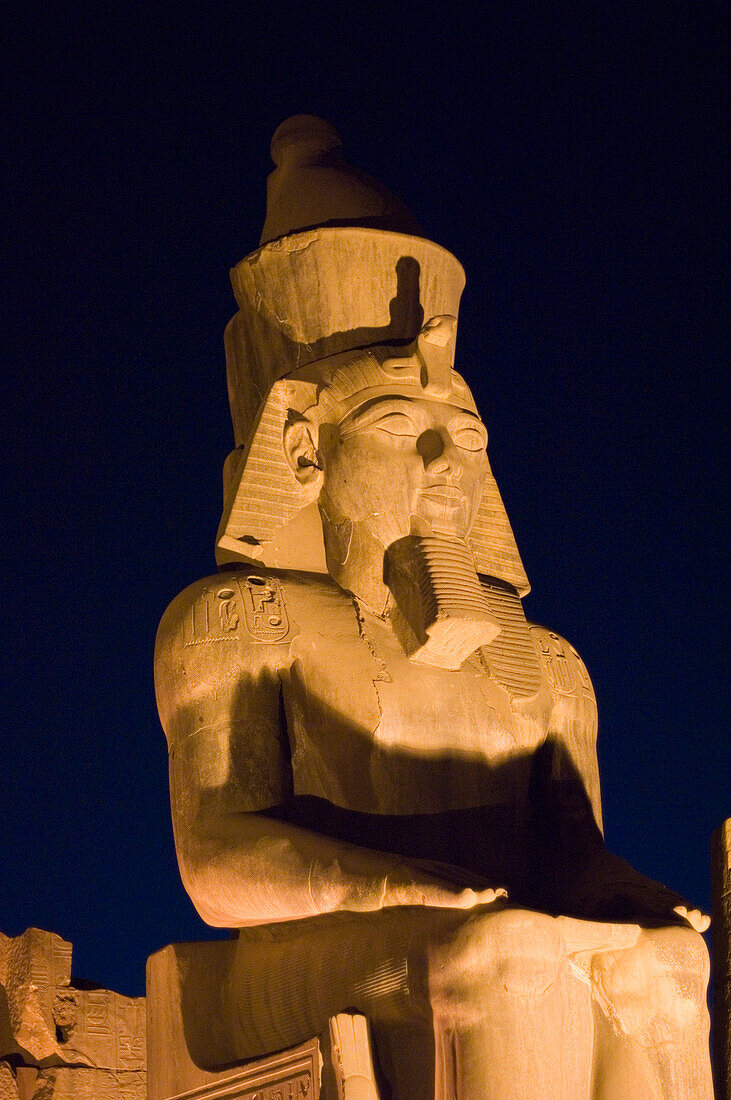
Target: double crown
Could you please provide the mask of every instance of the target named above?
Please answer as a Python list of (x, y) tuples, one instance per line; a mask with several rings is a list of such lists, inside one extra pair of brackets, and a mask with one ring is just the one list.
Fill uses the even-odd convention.
[[(343, 388), (353, 391), (397, 382), (476, 411), (468, 388), (453, 368), (457, 317), (466, 275), (454, 255), (423, 237), (406, 207), (379, 183), (340, 160), (340, 139), (330, 124), (311, 116), (296, 116), (281, 124), (271, 141), (275, 166), (267, 185), (267, 215), (260, 247), (233, 268), (230, 276), (239, 309), (225, 331), (228, 391), (236, 446), (224, 467), (224, 512), (217, 538), (217, 558), (220, 564), (234, 560), (257, 561), (276, 567), (326, 572), (317, 511), (306, 501), (283, 456), (282, 434), (287, 418), (333, 400)], [(523, 594), (529, 587), (496, 484), (490, 473), (470, 539), (478, 571), (508, 581)]]

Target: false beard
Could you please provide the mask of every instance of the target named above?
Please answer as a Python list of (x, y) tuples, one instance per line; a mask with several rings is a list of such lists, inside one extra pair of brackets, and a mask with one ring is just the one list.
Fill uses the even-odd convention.
[(392, 597), (390, 620), (395, 633), (408, 657), (413, 661), (455, 671), (478, 648), (491, 642), (502, 629), (490, 611), (479, 581), (470, 547), (465, 539), (440, 535), (408, 535), (392, 543), (386, 550), (384, 561), (384, 579)]

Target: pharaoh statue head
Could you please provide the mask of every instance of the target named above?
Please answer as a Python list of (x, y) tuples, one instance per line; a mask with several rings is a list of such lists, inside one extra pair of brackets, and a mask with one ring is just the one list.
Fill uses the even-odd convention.
[(232, 269), (232, 283), (240, 309), (225, 331), (228, 385), (236, 445), (224, 469), (224, 511), (217, 538), (218, 564), (244, 562), (329, 576), (373, 614), (389, 618), (408, 655), (415, 660), (456, 668), (478, 646), (490, 642), (498, 630), (482, 596), (479, 574), (525, 595), (528, 583), (486, 453), (487, 436), (467, 384), (454, 369), (457, 316), (465, 273), (450, 252), (418, 235), (410, 213), (378, 183), (339, 160), (339, 139), (329, 124), (307, 115), (283, 122), (273, 137), (272, 152), (277, 165), (269, 179), (264, 244)]

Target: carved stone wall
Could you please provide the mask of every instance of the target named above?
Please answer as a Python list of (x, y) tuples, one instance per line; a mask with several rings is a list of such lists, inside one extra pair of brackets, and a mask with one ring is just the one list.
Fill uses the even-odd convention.
[(126, 997), (88, 983), (71, 984), (72, 944), (52, 933), (31, 927), (17, 938), (0, 934), (0, 1100), (146, 1100), (146, 1070), (145, 999)]

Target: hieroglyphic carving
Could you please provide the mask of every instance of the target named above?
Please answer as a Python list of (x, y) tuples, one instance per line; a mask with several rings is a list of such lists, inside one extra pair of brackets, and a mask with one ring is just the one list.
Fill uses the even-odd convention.
[(182, 625), (184, 647), (230, 641), (240, 636), (242, 630), (255, 642), (272, 643), (280, 641), (286, 637), (290, 628), (281, 585), (276, 578), (252, 573), (221, 587), (210, 585), (202, 588), (193, 602)]
[(225, 588), (218, 591), (210, 587), (204, 587), (191, 606), (188, 616), (182, 625), (184, 646), (191, 646), (235, 639), (240, 620), (240, 613), (237, 607), (236, 594), (232, 588)]
[(241, 1100), (312, 1100), (313, 1095), (312, 1086), (313, 1077), (311, 1071), (304, 1071), (293, 1076), (285, 1081), (280, 1080), (271, 1084), (260, 1085), (251, 1090), (247, 1090), (241, 1094)]
[(537, 631), (536, 635), (538, 639), (544, 668), (549, 682), (554, 691), (561, 695), (572, 696), (577, 694), (578, 684), (573, 665), (568, 656), (569, 645), (559, 635), (551, 631)]
[(32, 1100), (146, 1100), (146, 1074), (141, 1071), (117, 1071), (94, 1067), (59, 1066), (41, 1069), (37, 1078)]
[(17, 964), (23, 958), (27, 969), (27, 978), (36, 988), (50, 1008), (52, 996), (50, 990), (70, 984), (72, 945), (55, 934), (40, 929), (30, 928), (21, 936), (12, 941), (17, 946), (10, 949)]
[[(140, 1070), (145, 1066), (145, 1007), (143, 999), (126, 997), (105, 989), (64, 991), (63, 1014), (56, 1007), (53, 1012), (66, 1033), (69, 1047), (81, 1052), (97, 1066), (113, 1070)], [(73, 1018), (70, 1011), (69, 998), (73, 998)], [(60, 1023), (61, 1019), (66, 1021), (65, 1026)]]
[(72, 944), (48, 932), (52, 942), (52, 964), (53, 984), (55, 988), (68, 984), (70, 980), (72, 956)]
[(236, 630), (240, 621), (240, 616), (236, 606), (236, 599), (234, 590), (230, 588), (223, 588), (217, 592), (218, 604), (218, 613), (221, 633), (228, 634)]
[(238, 581), (238, 586), (244, 606), (246, 628), (255, 641), (272, 643), (283, 640), (289, 631), (289, 624), (281, 586), (278, 580), (270, 576), (265, 577), (250, 573), (245, 579)]
[(14, 1081), (20, 1100), (97, 1100), (146, 1100), (145, 998), (129, 998), (101, 988), (77, 989), (70, 983), (72, 945), (54, 934), (38, 929), (28, 929), (23, 935), (13, 938), (0, 936), (0, 1011), (5, 1003), (5, 1017), (0, 1017), (1, 1054), (15, 1059)]
[(57, 936), (39, 929), (29, 928), (22, 935), (12, 938), (0, 934), (0, 984), (7, 1007), (7, 1023), (0, 1027), (0, 1055), (21, 1052), (28, 1058), (40, 1060), (60, 1053), (52, 1009), (56, 982), (60, 988), (68, 987), (70, 980), (71, 958), (71, 945)]

